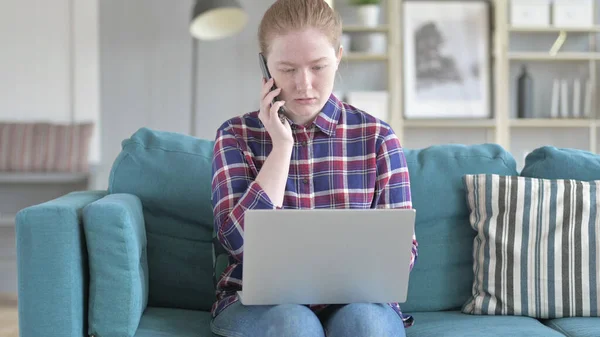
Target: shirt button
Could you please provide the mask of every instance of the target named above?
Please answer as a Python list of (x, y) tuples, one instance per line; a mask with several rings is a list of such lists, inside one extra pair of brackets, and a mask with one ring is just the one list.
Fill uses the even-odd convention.
[(303, 183), (306, 184), (310, 183), (309, 182), (309, 180), (307, 179), (303, 179)]
[(306, 146), (307, 145), (307, 141), (303, 141), (301, 142), (302, 146)]

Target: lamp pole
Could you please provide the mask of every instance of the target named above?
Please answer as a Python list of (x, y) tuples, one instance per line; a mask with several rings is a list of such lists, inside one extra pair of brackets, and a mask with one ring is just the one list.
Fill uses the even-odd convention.
[(191, 90), (190, 109), (189, 132), (191, 136), (195, 137), (197, 130), (196, 119), (197, 97), (197, 84), (198, 62), (198, 40), (192, 37), (191, 64), (192, 64), (191, 75)]
[(191, 77), (191, 88), (189, 132), (191, 136), (196, 136), (197, 122), (196, 115), (197, 101), (198, 51), (198, 39), (207, 40), (215, 40), (231, 36), (241, 31), (246, 24), (248, 19), (246, 14), (237, 0), (197, 0), (192, 10), (191, 22), (189, 29), (192, 36), (192, 43), (191, 62), (192, 66)]

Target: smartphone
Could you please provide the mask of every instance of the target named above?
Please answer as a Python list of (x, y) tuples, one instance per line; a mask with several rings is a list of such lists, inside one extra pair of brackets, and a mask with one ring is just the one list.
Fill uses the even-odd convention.
[[(262, 71), (263, 77), (267, 80), (271, 79), (271, 76), (269, 71), (267, 65), (266, 59), (262, 53), (259, 53), (259, 63)], [(285, 118), (284, 114), (285, 110), (283, 106), (281, 106), (278, 110), (278, 115), (283, 124), (284, 122), (284, 118)], [(277, 89), (277, 86), (274, 84), (271, 89), (271, 91)], [(278, 97), (275, 97), (272, 103), (276, 102), (278, 99)]]

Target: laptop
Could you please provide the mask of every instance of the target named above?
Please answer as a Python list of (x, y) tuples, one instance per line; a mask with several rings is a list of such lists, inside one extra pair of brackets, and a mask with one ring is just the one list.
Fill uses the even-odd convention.
[(409, 268), (416, 211), (412, 209), (302, 209), (298, 210), (247, 210), (245, 214), (243, 269), (243, 288), (238, 294), (243, 305), (376, 303), (405, 302), (409, 283)]

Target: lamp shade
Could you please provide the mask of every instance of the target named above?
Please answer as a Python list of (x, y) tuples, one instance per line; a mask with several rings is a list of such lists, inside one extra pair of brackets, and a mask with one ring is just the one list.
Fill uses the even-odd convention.
[(212, 40), (224, 38), (236, 34), (245, 26), (248, 20), (247, 15), (243, 10), (240, 4), (235, 0), (197, 0), (194, 7), (190, 27), (190, 34), (196, 38), (206, 40)]

